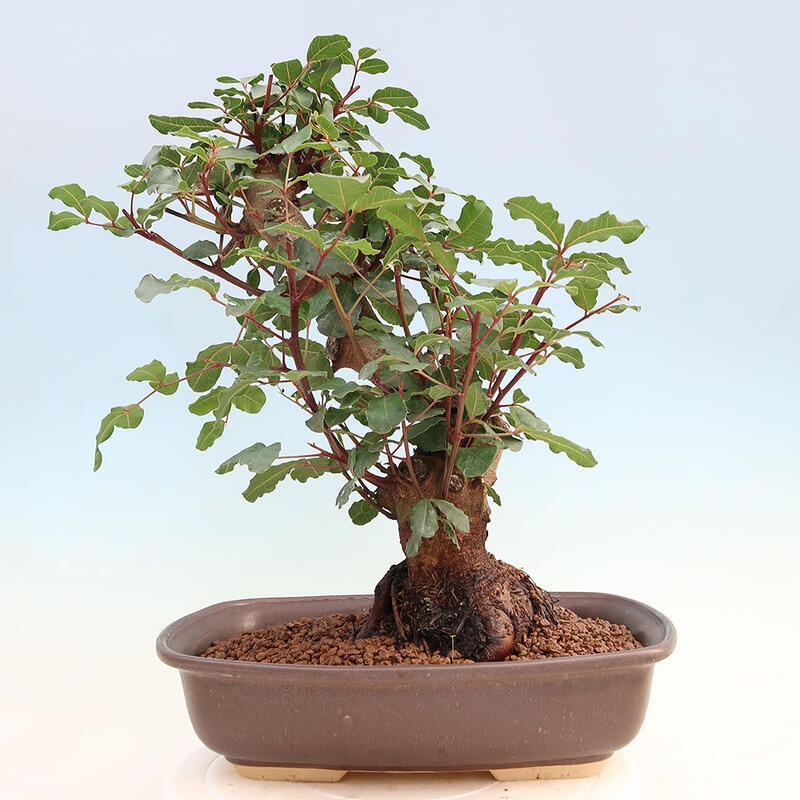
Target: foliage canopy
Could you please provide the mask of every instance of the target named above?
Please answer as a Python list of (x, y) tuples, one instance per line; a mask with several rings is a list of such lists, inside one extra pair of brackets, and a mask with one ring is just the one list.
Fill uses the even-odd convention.
[[(578, 343), (601, 344), (584, 326), (599, 314), (632, 308), (613, 282), (629, 270), (621, 257), (584, 247), (613, 238), (629, 244), (645, 230), (638, 220), (622, 221), (609, 212), (567, 225), (553, 206), (532, 196), (513, 197), (504, 204), (511, 216), (541, 238), (521, 241), (493, 237), (493, 211), (475, 195), (451, 191), (437, 184), (431, 160), (422, 155), (385, 152), (368, 127), (395, 118), (424, 131), (429, 126), (412, 92), (390, 85), (365, 93), (360, 85), (389, 69), (373, 47), (354, 51), (345, 36), (316, 36), (304, 58), (273, 63), (270, 72), (243, 78), (220, 76), (212, 100), (188, 103), (206, 116), (149, 116), (153, 128), (170, 139), (153, 147), (140, 163), (127, 165), (123, 205), (91, 195), (75, 183), (55, 187), (49, 195), (67, 208), (50, 214), (52, 231), (87, 223), (119, 237), (140, 236), (171, 252), (193, 270), (190, 277), (144, 275), (135, 293), (144, 302), (180, 289), (199, 289), (234, 322), (231, 340), (204, 346), (181, 370), (171, 372), (157, 359), (132, 371), (127, 378), (150, 386), (140, 400), (110, 409), (98, 430), (95, 469), (102, 465), (100, 446), (119, 428), (136, 428), (143, 420), (143, 402), (154, 394), (171, 395), (184, 382), (194, 394), (188, 411), (204, 419), (195, 446), (204, 451), (222, 436), (234, 410), (257, 415), (273, 393), (302, 408), (312, 443), (306, 456), (282, 458), (280, 443), (256, 443), (225, 460), (217, 470), (221, 475), (241, 466), (253, 473), (244, 498), (254, 502), (287, 477), (302, 482), (326, 473), (340, 473), (344, 482), (335, 501), (360, 525), (389, 510), (379, 497), (388, 476), (410, 465), (415, 452), (442, 453), (447, 467), (438, 498), (422, 498), (414, 510), (409, 555), (442, 525), (456, 541), (466, 517), (447, 497), (453, 474), (471, 478), (491, 475), (502, 450), (519, 450), (524, 440), (538, 441), (587, 468), (596, 462), (590, 451), (557, 434), (532, 410), (520, 384), (553, 358), (579, 369), (585, 364)], [(560, 310), (558, 314), (542, 303), (556, 295)], [(184, 226), (165, 225), (167, 216)]]

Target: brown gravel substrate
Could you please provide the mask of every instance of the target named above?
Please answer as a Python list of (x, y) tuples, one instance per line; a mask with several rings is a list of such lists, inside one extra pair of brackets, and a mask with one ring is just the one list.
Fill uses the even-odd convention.
[[(444, 664), (472, 662), (462, 658), (456, 649), (444, 656), (435, 653), (430, 655), (421, 647), (413, 644), (399, 644), (393, 636), (377, 636), (359, 640), (354, 636), (366, 618), (366, 614), (358, 616), (335, 614), (327, 616), (308, 618), (255, 631), (248, 631), (233, 639), (214, 643), (200, 655), (208, 658), (290, 664), (345, 665)], [(582, 618), (569, 610), (559, 607), (557, 611), (560, 619), (560, 625), (544, 624), (515, 648), (507, 660), (520, 660), (600, 653), (635, 649), (641, 646), (626, 627), (600, 619)]]

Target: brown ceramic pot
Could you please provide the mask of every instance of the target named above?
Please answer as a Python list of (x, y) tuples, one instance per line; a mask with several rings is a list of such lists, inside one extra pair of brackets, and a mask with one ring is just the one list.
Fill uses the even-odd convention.
[(600, 762), (634, 739), (644, 718), (655, 663), (672, 653), (676, 639), (673, 625), (664, 615), (646, 605), (618, 596), (590, 593), (556, 593), (560, 604), (580, 614), (627, 625), (644, 647), (633, 651), (537, 660), (462, 665), (334, 666), (286, 665), (207, 659), (198, 656), (211, 642), (237, 636), (242, 632), (305, 617), (337, 613), (358, 613), (370, 606), (371, 596), (250, 599), (221, 603), (189, 615), (169, 625), (157, 639), (157, 653), (164, 662), (179, 669), (192, 725), (204, 744), (238, 766), (338, 770), (430, 771), (435, 770), (506, 770), (545, 765), (578, 765)]

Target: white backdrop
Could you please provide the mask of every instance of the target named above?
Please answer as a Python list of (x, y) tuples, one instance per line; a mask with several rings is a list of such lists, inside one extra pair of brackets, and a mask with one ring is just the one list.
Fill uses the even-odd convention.
[(226, 329), (208, 320), (202, 298), (183, 292), (143, 305), (132, 296), (141, 274), (169, 275), (181, 265), (146, 244), (79, 228), (58, 234), (46, 231), (50, 187), (75, 181), (104, 198), (123, 180), (122, 164), (138, 161), (159, 138), (146, 115), (183, 113), (187, 101), (208, 96), (219, 74), (250, 75), (303, 53), (314, 34), (345, 33), (356, 47), (376, 46), (392, 67), (385, 81), (414, 91), (432, 127), (426, 134), (398, 124), (377, 133), (388, 147), (427, 154), (444, 184), (492, 203), (499, 231), (511, 232), (501, 202), (529, 193), (553, 202), (565, 218), (586, 218), (609, 208), (623, 218), (639, 217), (649, 229), (624, 255), (634, 272), (624, 287), (643, 310), (595, 326), (607, 348), (590, 353), (586, 370), (552, 366), (529, 386), (534, 408), (557, 431), (591, 447), (601, 464), (588, 472), (537, 447), (505, 460), (498, 485), (504, 501), (491, 526), (494, 553), (527, 569), (546, 588), (607, 591), (635, 596), (670, 614), (679, 628), (679, 650), (656, 670), (651, 712), (632, 751), (644, 798), (794, 796), (788, 778), (798, 704), (792, 612), (798, 559), (796, 322), (800, 280), (795, 231), (798, 209), (797, 6), (787, 2), (461, 2), (224, 5), (205, 1), (53, 4), (28, 0), (1, 33), (5, 107), (2, 140), (3, 307), (0, 330), (8, 354), (0, 403), (3, 454), (0, 478), (0, 620), (2, 625), (0, 773), (13, 798), (159, 798), (163, 779), (196, 744), (179, 697), (178, 680), (153, 654), (153, 638), (167, 622), (195, 608), (235, 596), (369, 592), (387, 565), (402, 557), (390, 526), (355, 528), (334, 507), (335, 481), (283, 487), (253, 506), (240, 499), (245, 475), (215, 476), (217, 463), (256, 439), (276, 441), (286, 413), (276, 403), (256, 421), (242, 418), (210, 453), (192, 449), (201, 422), (184, 412), (189, 395), (154, 399), (140, 431), (119, 433), (106, 445), (103, 470), (91, 473), (94, 434), (108, 407), (139, 399), (139, 387), (123, 380), (131, 369), (156, 357), (176, 369)]

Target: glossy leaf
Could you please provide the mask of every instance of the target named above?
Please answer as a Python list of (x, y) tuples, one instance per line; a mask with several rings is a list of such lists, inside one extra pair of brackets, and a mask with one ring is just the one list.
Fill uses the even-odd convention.
[(256, 385), (250, 385), (235, 394), (231, 400), (232, 404), (239, 410), (245, 413), (254, 414), (259, 413), (265, 404), (266, 400), (266, 396), (262, 388)]
[(320, 174), (308, 175), (307, 182), (316, 195), (327, 202), (339, 211), (349, 211), (357, 207), (359, 202), (367, 193), (369, 189), (369, 177), (348, 177)]
[(376, 506), (366, 500), (362, 499), (353, 503), (348, 510), (351, 521), (356, 525), (362, 526), (366, 524), (378, 516), (379, 512)]
[(311, 63), (339, 57), (346, 53), (350, 47), (350, 42), (344, 35), (328, 35), (316, 36), (311, 42), (307, 51), (307, 61)]
[(460, 448), (456, 456), (456, 465), (466, 478), (478, 477), (483, 476), (494, 462), (498, 452), (498, 448), (493, 446), (473, 446), (475, 447)]
[(219, 124), (208, 119), (183, 116), (172, 116), (150, 115), (149, 120), (151, 124), (159, 133), (166, 134), (175, 133), (184, 129), (197, 133), (218, 129)]
[(157, 296), (161, 294), (166, 294), (179, 289), (192, 287), (201, 289), (215, 297), (219, 289), (219, 284), (212, 280), (204, 277), (188, 278), (175, 274), (166, 280), (157, 278), (150, 273), (142, 278), (135, 292), (135, 296), (143, 302), (148, 303)]
[(92, 207), (90, 202), (88, 202), (86, 194), (82, 187), (74, 183), (53, 187), (47, 195), (52, 199), (57, 199), (67, 206), (80, 212), (84, 217), (88, 217), (91, 213)]
[(609, 211), (587, 221), (576, 220), (570, 228), (565, 241), (565, 249), (577, 244), (595, 241), (604, 241), (611, 237), (616, 237), (626, 244), (633, 242), (644, 232), (645, 227), (639, 220), (621, 221)]
[(402, 205), (380, 206), (377, 211), (378, 216), (386, 221), (394, 229), (399, 232), (413, 237), (419, 240), (424, 240), (425, 236), (420, 219), (412, 210)]
[(162, 362), (155, 359), (148, 364), (133, 370), (126, 378), (126, 380), (133, 381), (147, 381), (153, 384), (159, 385), (163, 382), (166, 376), (166, 368)]
[(209, 420), (203, 424), (196, 441), (196, 449), (203, 451), (208, 449), (221, 437), (224, 432), (225, 424), (219, 420)]
[(579, 349), (572, 347), (562, 346), (554, 349), (552, 355), (558, 359), (573, 366), (577, 369), (583, 368), (585, 366), (582, 354)]
[(281, 444), (277, 442), (267, 446), (259, 442), (244, 449), (221, 464), (216, 470), (217, 474), (225, 474), (231, 471), (238, 465), (246, 466), (253, 473), (262, 473), (271, 466), (280, 454)]
[(208, 240), (200, 240), (185, 248), (182, 252), (183, 258), (198, 260), (219, 254), (218, 246), (215, 243)]
[(396, 87), (387, 87), (373, 92), (372, 99), (373, 101), (388, 105), (394, 108), (400, 107), (405, 108), (412, 108), (418, 106), (418, 100), (413, 94), (406, 90)]
[(316, 478), (329, 471), (331, 463), (329, 459), (323, 458), (290, 461), (277, 465), (272, 466), (254, 476), (243, 494), (244, 498), (249, 502), (253, 502), (265, 494), (272, 492), (281, 481), (287, 477), (291, 477), (295, 480), (303, 483), (310, 478)]
[(564, 237), (565, 226), (559, 221), (559, 215), (551, 203), (538, 201), (533, 195), (525, 197), (515, 197), (508, 200), (505, 204), (513, 219), (529, 219), (533, 221), (538, 231), (555, 245), (560, 245)]
[(287, 85), (292, 85), (299, 79), (303, 71), (303, 66), (299, 59), (292, 59), (292, 60), (276, 63), (272, 65), (272, 72), (278, 80)]
[(420, 113), (409, 108), (399, 107), (394, 109), (395, 115), (403, 121), (421, 130), (428, 130), (430, 126), (426, 118)]
[(439, 499), (433, 499), (433, 503), (441, 513), (453, 526), (458, 531), (466, 534), (469, 530), (469, 519), (466, 513), (465, 513), (451, 502)]
[(436, 509), (432, 502), (428, 500), (422, 500), (417, 503), (412, 510), (410, 520), (412, 531), (417, 534), (422, 538), (432, 538), (437, 532), (439, 523)]
[(129, 406), (112, 408), (108, 414), (102, 419), (96, 438), (96, 442), (94, 466), (94, 471), (98, 470), (102, 463), (102, 455), (98, 445), (108, 440), (116, 428), (125, 429), (133, 429), (139, 426), (144, 416), (144, 410), (139, 404)]
[(382, 434), (391, 433), (405, 418), (407, 411), (406, 405), (402, 397), (398, 394), (391, 394), (374, 398), (367, 406), (366, 415), (367, 423), (372, 431)]
[(49, 230), (57, 231), (64, 230), (71, 227), (85, 223), (84, 218), (68, 211), (61, 212), (50, 212), (48, 227)]
[(389, 65), (384, 60), (376, 58), (370, 58), (363, 61), (360, 66), (360, 70), (368, 74), (377, 74), (384, 73), (389, 70)]
[(484, 201), (470, 197), (463, 207), (457, 222), (460, 232), (450, 237), (448, 241), (452, 247), (461, 248), (475, 247), (485, 242), (492, 230), (492, 212)]

